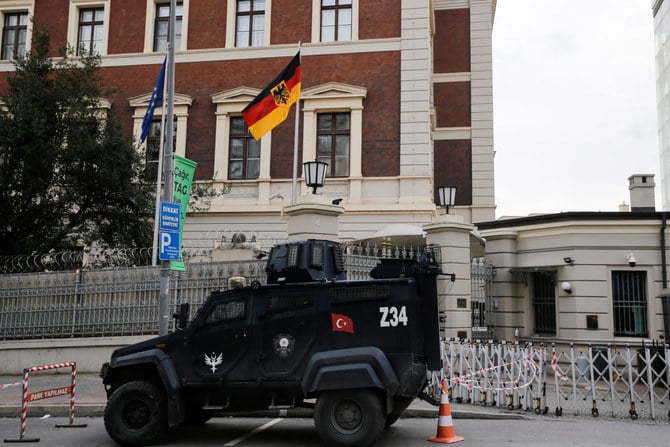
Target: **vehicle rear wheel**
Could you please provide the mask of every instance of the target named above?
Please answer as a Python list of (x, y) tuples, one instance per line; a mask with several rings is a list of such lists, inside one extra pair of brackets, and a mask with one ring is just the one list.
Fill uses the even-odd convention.
[(134, 381), (123, 384), (115, 390), (109, 398), (105, 408), (104, 417), (105, 428), (112, 439), (122, 445), (131, 446), (142, 446), (156, 442), (167, 433), (167, 404), (165, 392), (152, 383), (143, 381)]
[(317, 400), (314, 416), (315, 426), (319, 435), (328, 446), (368, 446), (378, 439), (385, 427), (386, 418), (380, 400), (373, 392), (366, 390), (342, 390), (323, 393)]

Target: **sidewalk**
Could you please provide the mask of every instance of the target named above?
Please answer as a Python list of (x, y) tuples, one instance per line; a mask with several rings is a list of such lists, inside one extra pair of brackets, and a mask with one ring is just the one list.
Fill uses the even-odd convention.
[[(106, 402), (106, 395), (101, 378), (97, 374), (91, 373), (77, 374), (75, 402), (75, 417), (95, 417), (103, 415)], [(22, 393), (22, 376), (6, 376), (0, 375), (0, 385), (19, 383), (15, 386), (0, 388), (0, 417), (15, 417), (19, 419), (23, 400)], [(500, 408), (451, 404), (452, 418), (463, 419), (524, 419), (523, 414)], [(47, 414), (53, 417), (67, 417), (70, 413), (70, 394), (27, 403), (27, 413), (29, 417), (41, 417)], [(29, 380), (29, 393), (62, 387), (70, 385), (71, 379), (70, 373), (37, 372), (31, 374)], [(439, 408), (417, 398), (403, 414), (402, 418), (437, 418)], [(312, 417), (312, 411), (304, 408), (298, 408), (287, 410), (270, 410), (253, 414), (261, 416), (276, 417)]]

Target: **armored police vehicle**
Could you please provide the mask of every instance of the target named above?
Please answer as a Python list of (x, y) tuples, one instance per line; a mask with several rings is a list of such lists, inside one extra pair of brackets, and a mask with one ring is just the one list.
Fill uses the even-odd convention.
[(426, 250), (417, 261), (392, 261), (380, 264), (366, 281), (346, 281), (341, 245), (330, 241), (309, 240), (274, 246), (266, 267), (268, 279), (265, 285), (255, 282), (247, 286), (212, 293), (188, 325), (188, 304), (181, 305), (174, 333), (115, 350), (101, 372), (108, 398), (104, 416), (105, 427), (111, 437), (121, 445), (145, 445), (159, 442), (170, 429), (180, 425), (202, 424), (214, 415), (245, 411), (312, 407), (317, 433), (327, 445), (360, 446), (372, 444), (425, 387), (428, 371), (441, 368), (439, 344), (436, 278), (440, 271), (436, 253)]

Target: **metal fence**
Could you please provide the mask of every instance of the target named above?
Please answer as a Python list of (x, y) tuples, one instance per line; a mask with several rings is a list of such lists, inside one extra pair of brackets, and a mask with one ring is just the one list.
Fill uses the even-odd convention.
[[(158, 318), (160, 274), (160, 267), (147, 266), (143, 267), (89, 269), (49, 272), (13, 274), (0, 275), (0, 340), (143, 335), (158, 334)], [(240, 276), (248, 284), (255, 280), (266, 283), (265, 260), (248, 261), (200, 262), (188, 264), (186, 272), (173, 273), (170, 286), (170, 309), (174, 309), (179, 302), (190, 302), (193, 316), (212, 291), (228, 289)], [(353, 254), (353, 250), (345, 258), (348, 279), (370, 279), (369, 273), (380, 260), (374, 256)]]
[[(610, 346), (579, 346), (572, 344), (564, 349), (526, 344), (500, 342), (496, 343), (483, 343), (452, 339), (443, 342), (443, 371), (433, 375), (433, 384), (445, 379), (452, 400), (456, 403), (503, 407), (509, 410), (533, 412), (537, 414), (609, 416), (618, 418), (670, 420), (670, 345)], [(439, 393), (439, 386), (429, 388), (433, 394)]]
[[(0, 340), (83, 337), (157, 334), (160, 273), (160, 267), (136, 267), (132, 268), (83, 269), (72, 271), (49, 272), (13, 275), (0, 275)], [(196, 310), (213, 290), (226, 290), (231, 277), (243, 277), (249, 282), (254, 280), (265, 281), (265, 263), (260, 261), (198, 263), (189, 265), (186, 272), (172, 275), (170, 305), (175, 306), (178, 302), (189, 301)]]
[[(118, 267), (81, 268), (73, 270), (31, 273), (0, 274), (0, 340), (145, 335), (158, 334), (158, 319), (160, 272), (159, 266)], [(242, 277), (248, 285), (255, 280), (266, 283), (265, 260), (187, 263), (186, 272), (173, 273), (170, 286), (170, 310), (183, 301), (191, 303), (191, 316), (196, 312), (212, 291), (228, 289), (230, 281)], [(359, 246), (348, 245), (344, 256), (347, 280), (370, 280), (370, 273), (382, 258), (403, 259), (416, 259), (424, 247)], [(489, 269), (478, 261), (473, 266), (473, 282), (483, 290), (488, 290), (492, 276)], [(486, 292), (480, 298), (487, 301), (486, 308), (492, 310), (490, 293)], [(88, 263), (93, 266), (102, 264)]]

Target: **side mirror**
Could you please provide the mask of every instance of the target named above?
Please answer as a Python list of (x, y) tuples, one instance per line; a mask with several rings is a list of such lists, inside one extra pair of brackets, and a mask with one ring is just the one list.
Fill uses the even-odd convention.
[(173, 318), (175, 319), (175, 323), (176, 329), (184, 329), (188, 323), (189, 311), (190, 307), (189, 303), (180, 303), (178, 311), (173, 314)]

